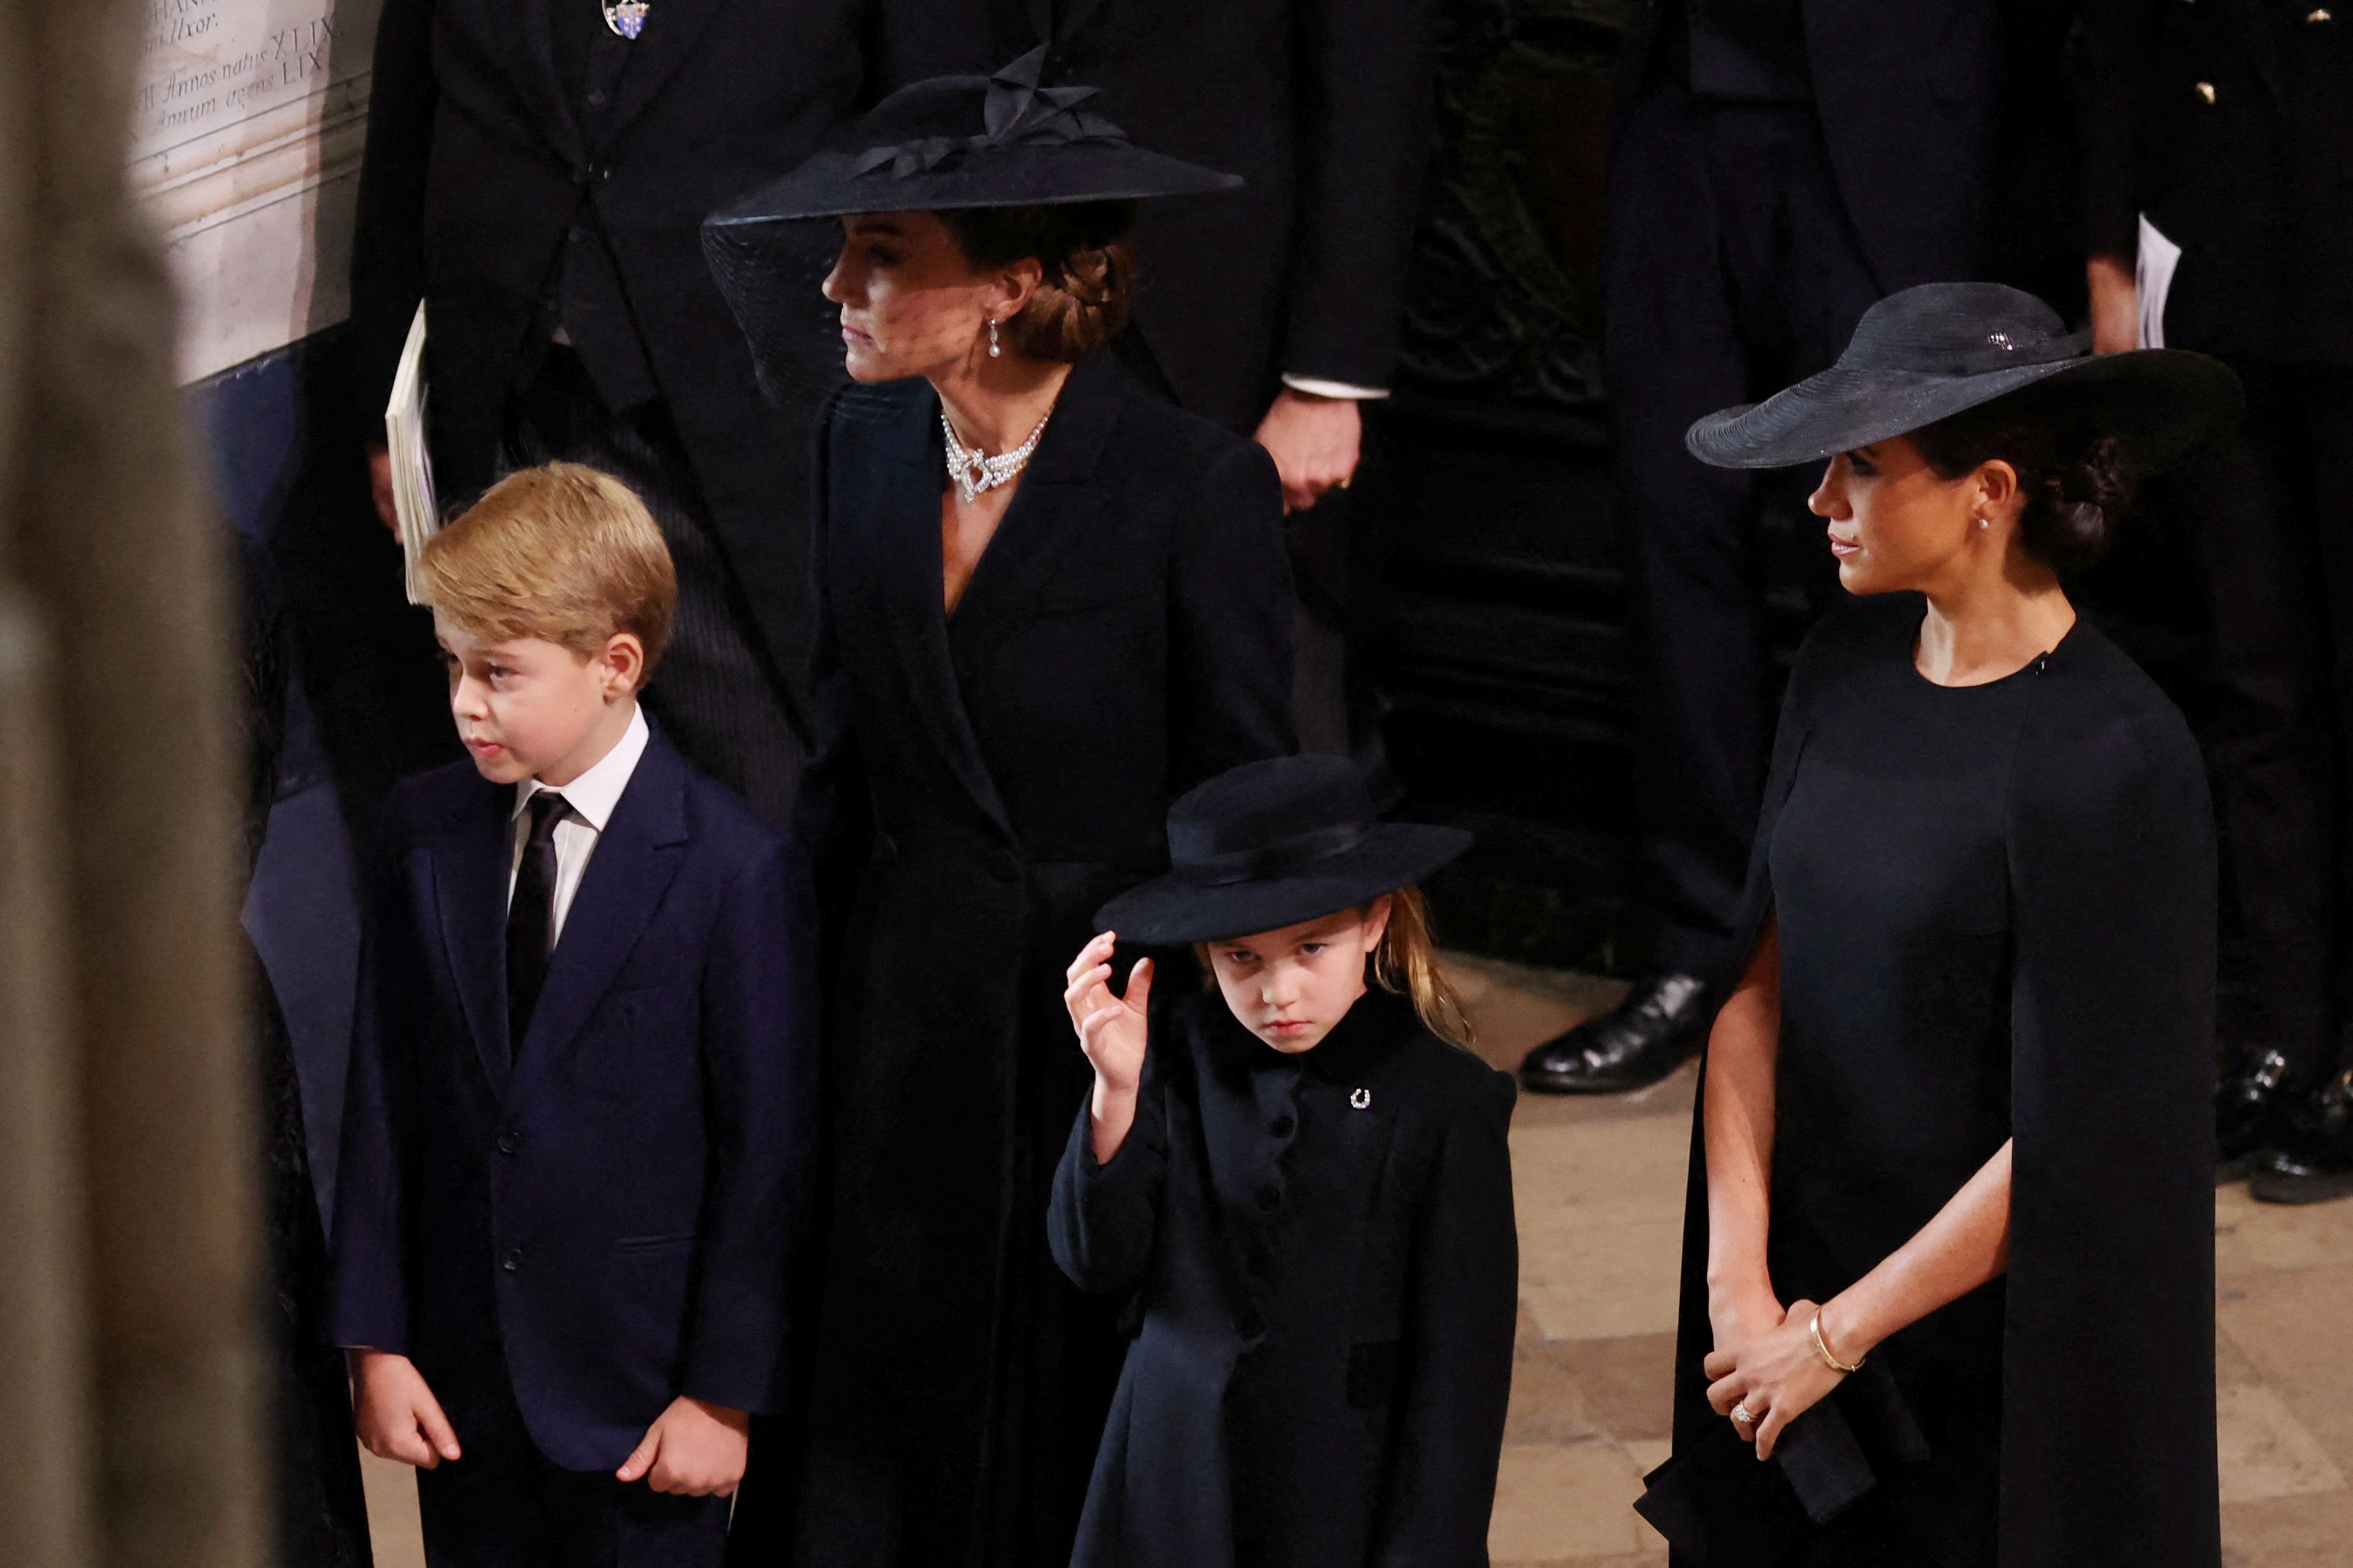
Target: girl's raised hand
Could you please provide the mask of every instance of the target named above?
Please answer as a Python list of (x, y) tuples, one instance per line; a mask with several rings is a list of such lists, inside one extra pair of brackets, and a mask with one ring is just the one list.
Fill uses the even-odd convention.
[(1066, 1005), (1082, 1049), (1106, 1089), (1120, 1096), (1134, 1096), (1140, 1082), (1146, 1047), (1146, 1013), (1154, 968), (1151, 959), (1140, 960), (1132, 972), (1124, 997), (1113, 995), (1109, 986), (1116, 934), (1105, 931), (1088, 943), (1067, 971)]

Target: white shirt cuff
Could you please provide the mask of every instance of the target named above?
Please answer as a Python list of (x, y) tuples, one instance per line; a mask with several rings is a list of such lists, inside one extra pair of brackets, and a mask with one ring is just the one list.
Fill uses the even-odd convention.
[(1384, 400), (1392, 395), (1388, 389), (1373, 388), (1315, 377), (1284, 374), (1282, 378), (1283, 385), (1313, 396), (1356, 401)]

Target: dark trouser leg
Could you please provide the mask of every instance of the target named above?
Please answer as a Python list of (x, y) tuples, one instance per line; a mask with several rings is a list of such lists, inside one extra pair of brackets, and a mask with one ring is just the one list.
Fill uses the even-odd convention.
[(1720, 965), (1744, 885), (1768, 743), (1771, 700), (1757, 546), (1757, 479), (1701, 464), (1683, 446), (1685, 430), (1703, 415), (1766, 395), (1832, 362), (1878, 291), (1853, 240), (1810, 110), (1705, 106), (1673, 89), (1654, 89), (1630, 117), (1611, 177), (1605, 345), (1619, 418), (1620, 460), (1643, 667), (1637, 765), (1643, 858), (1651, 896), (1665, 918), (1657, 969), (1706, 974)]
[(659, 403), (617, 415), (606, 409), (575, 354), (551, 347), (540, 374), (513, 405), (509, 458), (515, 465), (561, 459), (581, 462), (619, 478), (643, 499), (669, 545), (678, 578), (678, 602), (670, 641), (644, 695), (645, 706), (691, 763), (745, 798), (765, 820), (785, 826), (802, 758), (781, 695), (784, 689), (751, 628), (755, 624), (716, 542), (698, 481), (666, 412)]
[(2183, 472), (2179, 483), (2212, 609), (2215, 708), (2206, 738), (2230, 886), (2245, 935), (2248, 975), (2258, 1009), (2250, 1043), (2255, 1053), (2277, 1050), (2298, 1079), (2317, 1075), (2332, 1051), (2330, 957), (2338, 924), (2334, 863), (2337, 858), (2336, 738), (2327, 710), (2330, 650), (2314, 513), (2311, 468), (2288, 378), (2265, 367), (2241, 366), (2251, 400), (2239, 433), (2227, 447)]
[(1706, 166), (1705, 111), (1680, 92), (1658, 90), (1635, 108), (1613, 159), (1606, 223), (1604, 353), (1615, 404), (1623, 526), (1629, 546), (1640, 674), (1635, 767), (1645, 891), (1665, 921), (1655, 967), (1669, 973), (1704, 973), (1717, 963), (1739, 897), (1758, 784), (1761, 620), (1752, 555), (1754, 483), (1747, 474), (1704, 468), (1683, 448), (1683, 434), (1696, 417), (1746, 398), (1751, 376), (1734, 316)]
[(2323, 1070), (2353, 1070), (2353, 367), (2319, 367), (2298, 374), (2307, 465), (2301, 479), (2309, 499), (2326, 592), (2335, 775), (2324, 821), (2334, 882), (2330, 996), (2334, 1034)]
[(1347, 492), (1328, 493), (1314, 508), (1291, 515), (1286, 531), (1299, 601), (1294, 621), (1294, 706), (1301, 751), (1347, 755), (1351, 750), (1347, 656), (1348, 552), (1352, 510)]

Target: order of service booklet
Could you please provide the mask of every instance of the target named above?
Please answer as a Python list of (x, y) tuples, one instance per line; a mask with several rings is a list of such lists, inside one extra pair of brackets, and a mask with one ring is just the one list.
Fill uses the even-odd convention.
[(427, 436), (427, 391), (424, 380), (424, 352), (427, 336), (426, 307), (420, 302), (406, 339), (385, 416), (394, 497), (404, 560), (406, 596), (413, 605), (424, 602), (419, 563), (424, 548), (440, 527)]

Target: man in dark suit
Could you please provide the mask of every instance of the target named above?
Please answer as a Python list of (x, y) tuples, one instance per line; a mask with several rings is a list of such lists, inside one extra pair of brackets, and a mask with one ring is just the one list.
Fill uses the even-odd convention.
[(1303, 744), (1314, 751), (1350, 748), (1342, 677), (1349, 548), (1344, 494), (1360, 462), (1363, 403), (1387, 397), (1397, 359), (1405, 280), (1429, 157), (1438, 8), (1437, 0), (952, 0), (963, 11), (965, 68), (986, 72), (1050, 39), (1048, 80), (1098, 86), (1097, 110), (1144, 146), (1245, 179), (1240, 191), (1146, 205), (1136, 232), (1145, 280), (1132, 327), (1113, 350), (1148, 387), (1263, 445), (1275, 458), (1283, 490), (1303, 606), (1297, 638)]
[[(703, 262), (697, 226), (714, 209), (797, 163), (889, 61), (883, 0), (387, 0), (379, 27), (352, 283), (363, 407), (382, 410), (418, 300), (428, 307), (427, 372), (435, 473), (444, 505), (468, 501), (506, 467), (562, 457), (610, 470), (640, 492), (662, 526), (680, 572), (680, 619), (668, 668), (647, 700), (688, 756), (781, 824), (798, 767), (798, 670), (808, 635), (805, 519), (809, 416), (839, 363), (812, 276), (808, 383), (781, 388), (787, 408), (764, 403), (743, 338)], [(378, 507), (390, 521), (390, 466), (380, 446), (372, 458)]]
[(390, 858), (369, 936), (338, 1180), (327, 1333), (350, 1351), (358, 1435), (378, 1455), (416, 1467), (427, 1559), (443, 1568), (717, 1568), (753, 1415), (780, 1405), (788, 1268), (814, 1135), (816, 1019), (813, 895), (799, 852), (684, 760), (634, 700), (670, 625), (670, 564), (652, 519), (613, 478), (569, 464), (512, 475), (432, 542), (423, 565), (451, 679), (451, 708), (470, 759), (409, 779), (391, 797)]
[[(2311, 0), (2214, 0), (2193, 7), (2158, 0), (2091, 0), (2085, 6), (2089, 272), (2098, 348), (2134, 348), (2145, 321), (2166, 346), (2215, 353), (2238, 371), (2249, 403), (2230, 446), (2184, 473), (2178, 493), (2211, 597), (2214, 691), (2206, 737), (2253, 1013), (2238, 1021), (2217, 1113), (2225, 1168), (2252, 1167), (2254, 1195), (2295, 1203), (2353, 1194), (2353, 854), (2346, 837), (2353, 792), (2353, 498), (2344, 477), (2353, 467), (2353, 13)], [(2142, 296), (2136, 272), (2179, 247), (2165, 293)]]
[(1536, 1048), (1523, 1069), (1528, 1088), (1556, 1092), (1609, 1092), (1655, 1082), (1697, 1048), (1712, 1016), (1709, 980), (1742, 956), (1725, 952), (1745, 880), (1768, 739), (1771, 694), (1757, 547), (1759, 488), (1749, 475), (1704, 467), (1683, 446), (1694, 420), (1826, 368), (1841, 351), (1863, 310), (1883, 295), (1919, 283), (1975, 276), (2000, 83), (1997, 0), (1655, 0), (1636, 9), (1615, 108), (1604, 247), (1605, 357), (1617, 414), (1623, 525), (1630, 539), (1641, 668), (1637, 801), (1647, 897), (1663, 920), (1653, 968), (1617, 1009)]

